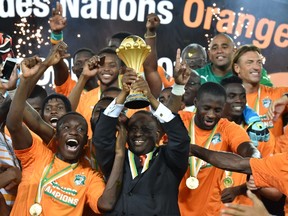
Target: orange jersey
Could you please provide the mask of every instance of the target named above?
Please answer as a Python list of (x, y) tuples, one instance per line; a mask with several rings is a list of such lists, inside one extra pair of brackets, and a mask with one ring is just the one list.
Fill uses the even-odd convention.
[[(197, 178), (199, 181), (199, 185), (197, 189), (191, 190), (186, 185), (186, 180), (190, 175), (190, 169), (188, 168), (186, 173), (181, 182), (179, 189), (179, 195), (178, 199), (181, 215), (186, 216), (195, 215), (199, 216), (204, 215), (218, 215), (221, 207), (221, 192), (218, 186), (218, 184), (222, 177), (224, 171), (213, 166), (203, 161), (199, 172)], [(245, 130), (240, 126), (223, 118), (219, 121), (210, 145), (209, 150), (237, 152), (238, 145), (244, 142), (249, 142), (250, 140)], [(209, 137), (212, 131), (202, 130), (195, 125), (195, 143), (198, 145), (203, 147), (206, 141)], [(190, 134), (191, 129), (190, 127), (192, 118), (195, 113), (189, 112), (182, 112), (179, 113), (184, 123)]]
[(255, 110), (258, 114), (265, 125), (269, 128), (276, 138), (281, 135), (283, 134), (283, 122), (281, 117), (275, 122), (271, 121), (273, 120), (268, 120), (267, 115), (268, 109), (271, 103), (275, 100), (281, 97), (284, 93), (288, 92), (288, 88), (286, 87), (270, 87), (262, 85), (260, 85), (260, 91), (252, 93), (248, 93), (246, 94), (248, 106)]
[[(92, 171), (90, 168), (85, 168), (79, 163), (77, 167), (67, 174), (47, 184), (43, 188), (42, 198), (40, 202), (43, 210), (41, 215), (82, 215), (83, 209), (85, 204), (88, 204), (95, 212), (99, 213), (97, 206), (98, 199), (103, 193), (105, 186), (104, 181), (97, 172)], [(11, 214), (16, 216), (21, 215), (30, 215), (29, 210), (32, 204), (34, 204), (38, 187), (44, 168), (48, 166), (54, 158), (54, 154), (46, 147), (42, 143), (35, 139), (33, 139), (33, 143), (30, 148), (22, 150), (15, 150), (16, 155), (20, 159), (22, 167), (22, 179), (18, 189), (18, 193)], [(48, 178), (66, 167), (70, 164), (63, 161), (55, 157), (55, 159), (51, 169), (47, 176)]]

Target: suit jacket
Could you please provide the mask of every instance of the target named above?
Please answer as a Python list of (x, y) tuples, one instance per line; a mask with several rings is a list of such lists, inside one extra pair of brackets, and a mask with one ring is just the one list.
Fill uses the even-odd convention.
[[(140, 160), (137, 160), (138, 156), (135, 155), (135, 163), (139, 174), (136, 178), (132, 179), (129, 162), (126, 150), (122, 191), (113, 212), (106, 215), (143, 215), (147, 216), (152, 215), (180, 215), (178, 204), (178, 186), (187, 169), (188, 163), (190, 138), (181, 118), (177, 115), (170, 122), (161, 124), (168, 136), (168, 145), (157, 147), (150, 162), (149, 167), (145, 172), (141, 174), (141, 168)], [(93, 142), (96, 148), (96, 158), (99, 165), (107, 180), (112, 169), (115, 154), (116, 132), (116, 128), (117, 118), (109, 117), (101, 113), (100, 117), (94, 131)]]

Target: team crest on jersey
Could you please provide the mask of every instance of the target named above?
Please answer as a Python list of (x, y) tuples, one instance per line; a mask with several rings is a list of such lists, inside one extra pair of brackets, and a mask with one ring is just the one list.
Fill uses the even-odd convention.
[(216, 133), (213, 137), (211, 141), (211, 143), (215, 145), (216, 144), (220, 142), (221, 142), (221, 135), (218, 133)]
[(75, 176), (74, 182), (76, 186), (85, 185), (86, 177), (86, 176), (78, 174)]
[(262, 101), (264, 107), (267, 108), (269, 107), (272, 101), (270, 98), (264, 98)]

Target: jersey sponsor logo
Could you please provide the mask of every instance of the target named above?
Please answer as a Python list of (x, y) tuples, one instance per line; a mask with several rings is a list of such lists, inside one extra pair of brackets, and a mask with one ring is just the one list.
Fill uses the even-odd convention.
[(265, 108), (269, 108), (270, 104), (271, 106), (272, 100), (269, 98), (264, 98), (262, 101), (262, 103)]
[(214, 145), (221, 142), (221, 137), (220, 133), (216, 133), (213, 137), (211, 141), (212, 144)]
[(261, 115), (259, 116), (261, 120), (266, 127), (270, 129), (270, 128), (274, 128), (274, 126), (273, 121), (269, 119), (267, 115)]
[(86, 177), (86, 176), (78, 174), (77, 174), (74, 179), (74, 182), (76, 186), (85, 185)]
[(208, 82), (208, 75), (204, 76), (205, 75), (200, 75), (200, 78), (204, 80), (203, 83)]
[(67, 188), (61, 186), (56, 182), (52, 182), (51, 184), (46, 187), (44, 193), (51, 197), (52, 197), (56, 200), (60, 201), (60, 202), (73, 207), (76, 207), (80, 199), (73, 197), (77, 195), (77, 191), (73, 189)]

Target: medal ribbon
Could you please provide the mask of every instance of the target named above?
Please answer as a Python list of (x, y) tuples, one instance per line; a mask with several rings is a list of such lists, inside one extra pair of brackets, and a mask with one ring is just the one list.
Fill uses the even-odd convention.
[(225, 170), (225, 177), (231, 177), (232, 175), (232, 171), (229, 171)]
[(47, 178), (47, 176), (49, 173), (51, 169), (55, 159), (55, 154), (50, 164), (46, 166), (44, 170), (43, 171), (40, 181), (40, 184), (38, 185), (37, 194), (35, 200), (36, 203), (40, 203), (41, 201), (42, 196), (44, 187), (48, 184), (64, 176), (72, 171), (78, 166), (78, 162), (76, 163), (71, 164), (53, 175), (51, 177)]
[[(231, 177), (233, 172), (231, 171), (229, 171), (225, 170), (225, 177)], [(242, 122), (241, 126), (244, 130), (245, 128), (245, 122)]]
[(99, 101), (102, 93), (102, 91), (99, 85), (98, 98)]
[(255, 110), (258, 115), (259, 115), (260, 107), (259, 108), (260, 101), (259, 103), (260, 99), (261, 87), (259, 87), (258, 90), (256, 101), (254, 107), (254, 112)]
[[(130, 150), (128, 150), (128, 154), (130, 169), (132, 177), (132, 179), (133, 179), (138, 176), (138, 171), (136, 167), (135, 158), (134, 152), (133, 154)], [(147, 156), (142, 169), (141, 173), (144, 173), (149, 167), (149, 163), (152, 158), (153, 154), (156, 149), (155, 147), (154, 150), (146, 154), (146, 156)]]
[[(197, 177), (199, 171), (202, 163), (202, 160), (196, 157), (192, 156), (189, 157), (190, 177)], [(193, 144), (197, 144), (195, 142), (195, 123), (194, 119), (195, 115), (194, 115), (191, 121), (190, 127), (189, 130), (189, 135), (191, 139), (191, 143)], [(209, 149), (211, 142), (212, 139), (215, 133), (218, 123), (214, 126), (214, 127), (209, 137), (204, 145), (204, 148)]]

